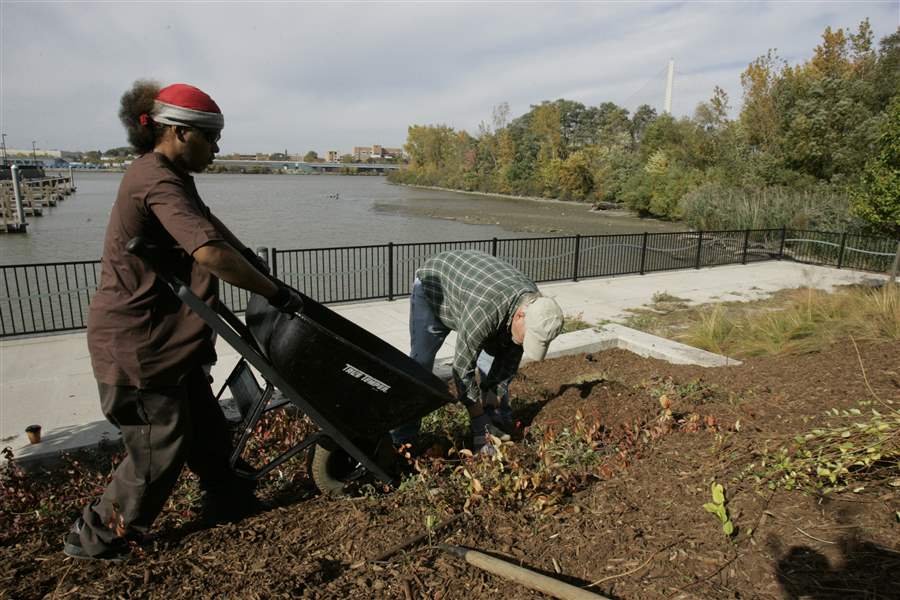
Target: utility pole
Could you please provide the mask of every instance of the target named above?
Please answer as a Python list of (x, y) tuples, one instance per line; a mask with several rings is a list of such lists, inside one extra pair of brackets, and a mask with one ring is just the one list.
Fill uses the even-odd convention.
[(667, 114), (671, 114), (671, 106), (674, 75), (674, 59), (670, 59), (668, 63), (667, 81), (666, 86), (664, 108), (664, 112)]
[(36, 162), (36, 141), (32, 140), (32, 157), (35, 164)]

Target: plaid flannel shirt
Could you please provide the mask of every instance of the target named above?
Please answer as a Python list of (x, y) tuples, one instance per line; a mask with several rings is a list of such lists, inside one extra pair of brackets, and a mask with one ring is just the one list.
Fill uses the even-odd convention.
[(460, 401), (472, 404), (480, 400), (479, 387), (475, 382), (476, 360), (482, 349), (495, 358), (490, 371), (481, 383), (481, 389), (489, 389), (505, 384), (517, 371), (522, 355), (522, 347), (512, 341), (511, 328), (512, 318), (524, 294), (537, 293), (537, 286), (522, 273), (505, 261), (480, 251), (470, 250), (454, 250), (441, 253), (429, 259), (417, 270), (416, 275), (422, 284), (426, 299), (434, 312), (445, 325), (457, 333), (453, 370)]

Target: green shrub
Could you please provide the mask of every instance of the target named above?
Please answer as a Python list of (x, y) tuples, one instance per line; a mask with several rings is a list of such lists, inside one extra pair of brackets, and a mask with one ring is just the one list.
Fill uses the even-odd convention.
[(862, 223), (849, 216), (850, 199), (846, 193), (827, 186), (801, 191), (778, 187), (770, 187), (759, 189), (745, 189), (729, 187), (716, 183), (705, 183), (685, 195), (682, 201), (683, 218), (691, 227), (704, 230), (735, 229), (761, 229), (786, 227), (800, 229), (814, 229), (830, 231), (856, 230), (861, 228)]

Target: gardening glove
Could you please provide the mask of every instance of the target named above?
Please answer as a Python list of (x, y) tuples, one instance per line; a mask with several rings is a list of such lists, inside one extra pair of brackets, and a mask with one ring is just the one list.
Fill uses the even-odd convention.
[(492, 455), (495, 449), (490, 439), (491, 437), (496, 438), (502, 442), (509, 441), (511, 437), (494, 426), (488, 413), (471, 418), (472, 446), (473, 453), (483, 453)]
[(271, 297), (268, 300), (271, 305), (282, 312), (292, 315), (303, 310), (303, 301), (300, 295), (291, 288), (281, 283), (277, 292)]
[(241, 253), (244, 258), (248, 260), (248, 262), (257, 269), (267, 274), (271, 273), (269, 266), (262, 258), (249, 248), (245, 248)]

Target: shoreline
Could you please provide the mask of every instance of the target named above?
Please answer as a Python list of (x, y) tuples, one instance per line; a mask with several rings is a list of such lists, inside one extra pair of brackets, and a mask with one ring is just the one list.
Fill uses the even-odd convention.
[[(437, 186), (429, 186), (413, 184), (397, 183), (387, 180), (388, 184), (416, 189), (423, 189), (489, 197), (495, 197), (500, 198), (557, 204), (561, 204), (569, 206), (589, 206), (587, 202), (571, 201), (567, 201), (554, 198), (548, 198), (529, 196), (521, 196), (509, 194), (487, 192), (462, 190)], [(620, 212), (632, 212), (624, 210)]]
[[(597, 235), (622, 233), (659, 232), (681, 230), (684, 226), (680, 223), (639, 216), (633, 211), (620, 209), (592, 210), (592, 204), (586, 202), (566, 201), (553, 198), (529, 197), (473, 191), (456, 190), (438, 186), (413, 185), (386, 180), (387, 184), (424, 192), (418, 196), (410, 198), (403, 202), (383, 202), (375, 204), (375, 210), (410, 216), (457, 221), (473, 225), (494, 225), (513, 233), (564, 235)], [(444, 199), (431, 197), (431, 193), (445, 193)]]
[(627, 208), (617, 209), (595, 209), (589, 202), (561, 200), (557, 198), (549, 198), (476, 191), (462, 190), (437, 186), (431, 186), (393, 182), (386, 178), (386, 184), (415, 189), (449, 192), (484, 197), (527, 201), (531, 202), (572, 207), (584, 207), (587, 212), (614, 218), (631, 218), (649, 222), (664, 224), (669, 223), (684, 223), (681, 221), (669, 221), (653, 217), (642, 217), (637, 212)]

